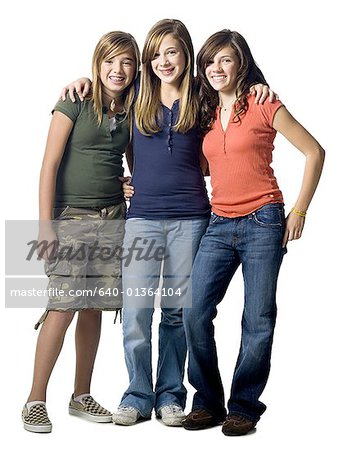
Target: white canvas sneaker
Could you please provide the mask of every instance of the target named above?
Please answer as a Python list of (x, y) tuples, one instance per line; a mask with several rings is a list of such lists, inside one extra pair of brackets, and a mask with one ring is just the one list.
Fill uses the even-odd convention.
[(112, 422), (118, 425), (123, 425), (127, 426), (136, 424), (136, 423), (148, 419), (141, 416), (141, 415), (137, 409), (133, 407), (125, 405), (120, 405), (117, 410), (112, 416)]
[(181, 421), (185, 418), (185, 414), (183, 410), (180, 406), (174, 404), (170, 404), (163, 407), (158, 410), (157, 417), (160, 418), (163, 423), (168, 426), (182, 426)]

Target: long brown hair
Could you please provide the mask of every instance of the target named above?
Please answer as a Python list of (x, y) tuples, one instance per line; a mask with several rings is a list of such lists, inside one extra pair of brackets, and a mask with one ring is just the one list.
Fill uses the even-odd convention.
[(138, 46), (134, 38), (131, 34), (119, 31), (113, 31), (102, 36), (95, 49), (92, 61), (92, 76), (93, 80), (92, 93), (93, 107), (99, 125), (101, 124), (103, 116), (102, 91), (102, 84), (100, 75), (101, 69), (101, 65), (104, 60), (109, 60), (121, 53), (128, 52), (132, 54), (135, 65), (135, 74), (132, 83), (127, 87), (123, 93), (124, 109), (130, 114), (135, 92), (134, 83), (134, 79), (138, 76), (140, 61), (140, 54)]
[(141, 85), (135, 106), (135, 113), (136, 125), (140, 132), (146, 135), (150, 135), (156, 133), (161, 130), (158, 124), (158, 117), (160, 117), (160, 80), (155, 74), (152, 69), (151, 63), (165, 36), (171, 34), (174, 38), (178, 40), (185, 55), (186, 65), (180, 81), (181, 81), (180, 87), (181, 93), (179, 114), (177, 122), (174, 127), (174, 130), (182, 133), (186, 132), (197, 124), (198, 114), (198, 102), (197, 97), (194, 92), (194, 63), (195, 61), (192, 41), (189, 32), (185, 26), (181, 21), (174, 19), (165, 19), (156, 23), (148, 33), (143, 49), (142, 56)]
[(197, 79), (199, 86), (199, 99), (201, 107), (201, 115), (200, 124), (201, 128), (204, 133), (208, 132), (211, 128), (215, 119), (217, 108), (219, 104), (219, 97), (218, 92), (213, 89), (206, 76), (206, 69), (210, 60), (212, 60), (217, 53), (227, 46), (231, 47), (237, 56), (239, 63), (237, 78), (236, 96), (237, 100), (234, 104), (234, 114), (233, 121), (239, 121), (248, 108), (247, 96), (252, 85), (257, 83), (268, 84), (254, 59), (247, 43), (243, 36), (237, 32), (225, 29), (210, 36), (206, 41), (200, 50), (197, 56)]

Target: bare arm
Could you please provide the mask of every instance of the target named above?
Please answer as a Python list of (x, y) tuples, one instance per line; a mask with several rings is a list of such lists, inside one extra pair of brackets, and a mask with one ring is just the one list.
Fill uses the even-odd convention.
[[(56, 239), (54, 232), (51, 225), (53, 204), (54, 205), (57, 172), (62, 158), (67, 140), (73, 127), (73, 122), (67, 116), (60, 112), (56, 111), (53, 115), (50, 126), (44, 157), (40, 174), (39, 193), (39, 218), (40, 222), (39, 229), (39, 241), (46, 240), (50, 242)], [(45, 258), (47, 256), (41, 255)]]
[(73, 126), (73, 122), (65, 115), (59, 111), (55, 111), (52, 118), (48, 135), (46, 147), (40, 174), (39, 195), (39, 216), (40, 220), (52, 220), (52, 211), (55, 195), (56, 176), (63, 155), (66, 143)]
[(202, 150), (200, 150), (200, 165), (203, 176), (210, 176), (210, 174), (209, 165), (207, 160), (204, 155)]
[[(304, 154), (306, 160), (303, 178), (301, 188), (297, 199), (294, 205), (295, 210), (306, 212), (313, 197), (319, 181), (323, 167), (325, 152), (321, 146), (309, 132), (289, 113), (285, 107), (281, 107), (277, 111), (274, 117), (273, 126), (279, 132), (300, 151)], [(304, 225), (305, 217), (301, 217), (292, 211), (289, 215), (287, 219), (286, 229), (283, 242), (284, 247), (289, 239), (300, 239)]]
[(69, 91), (69, 95), (72, 102), (75, 102), (75, 98), (74, 93), (75, 91), (77, 93), (81, 101), (83, 101), (86, 96), (89, 92), (92, 86), (92, 84), (91, 80), (85, 77), (83, 77), (69, 84), (65, 87), (63, 89), (60, 96), (64, 102), (66, 99), (66, 95)]
[(130, 142), (127, 147), (125, 152), (127, 164), (131, 174), (132, 174), (133, 170), (133, 146), (132, 142)]

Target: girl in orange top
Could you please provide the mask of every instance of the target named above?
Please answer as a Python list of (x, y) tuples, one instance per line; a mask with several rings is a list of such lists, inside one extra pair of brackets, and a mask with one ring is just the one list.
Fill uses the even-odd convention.
[[(220, 377), (212, 322), (217, 313), (217, 306), (223, 298), (233, 275), (241, 263), (245, 288), (245, 301), (242, 322), (241, 346), (233, 378), (228, 406), (228, 415), (221, 429), (225, 435), (242, 435), (252, 430), (266, 408), (259, 398), (265, 387), (269, 373), (271, 352), (276, 315), (276, 288), (279, 269), (286, 250), (286, 241), (301, 238), (306, 212), (319, 181), (324, 159), (324, 151), (318, 143), (291, 115), (280, 101), (256, 106), (249, 94), (249, 88), (255, 81), (266, 83), (253, 58), (247, 43), (239, 33), (224, 30), (211, 36), (205, 43), (197, 57), (198, 73), (202, 111), (201, 127), (205, 135), (203, 146), (204, 153), (208, 161), (213, 189), (212, 198), (212, 215), (208, 229), (203, 237), (194, 262), (192, 277), (193, 281), (192, 307), (184, 309), (183, 317), (189, 351), (189, 380), (196, 390), (192, 411), (182, 423), (186, 429), (201, 429), (218, 424), (226, 417), (223, 386)], [(285, 221), (282, 195), (271, 167), (273, 143), (278, 130), (306, 156), (306, 162), (302, 186), (297, 201)]]

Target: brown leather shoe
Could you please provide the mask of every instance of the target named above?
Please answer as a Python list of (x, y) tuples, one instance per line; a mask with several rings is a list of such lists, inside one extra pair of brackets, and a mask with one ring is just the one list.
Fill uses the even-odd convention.
[(204, 409), (197, 409), (188, 414), (185, 419), (183, 419), (181, 423), (184, 428), (188, 430), (200, 430), (208, 428), (213, 427), (222, 423), (222, 420), (212, 415)]
[(222, 431), (225, 435), (230, 436), (240, 436), (246, 434), (255, 428), (256, 422), (250, 420), (240, 416), (232, 414), (229, 414), (224, 422), (222, 427)]

